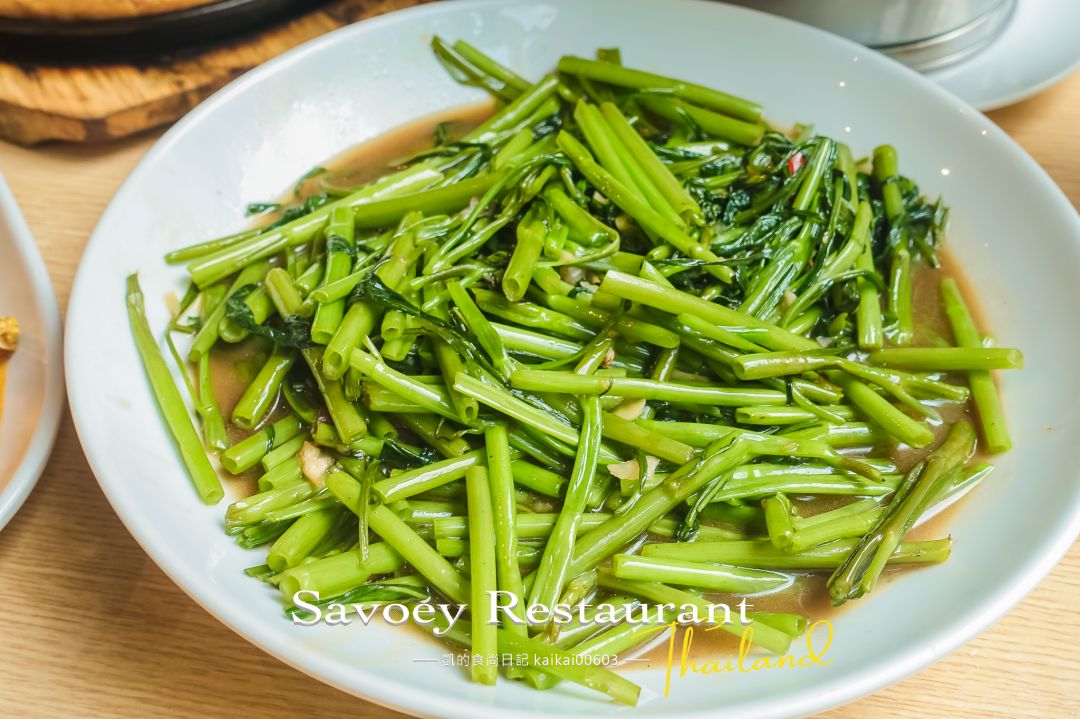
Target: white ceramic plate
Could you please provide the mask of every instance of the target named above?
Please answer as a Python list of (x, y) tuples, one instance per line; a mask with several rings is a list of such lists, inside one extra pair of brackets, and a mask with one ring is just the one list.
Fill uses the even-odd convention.
[(1080, 66), (1080, 44), (1077, 40), (1077, 32), (1080, 27), (1080, 3), (1057, 0), (1020, 0), (1001, 35), (988, 47), (955, 66), (928, 73), (930, 78), (980, 110), (987, 111), (1018, 102), (1058, 82)]
[[(420, 715), (473, 718), (560, 716), (780, 717), (803, 714), (851, 700), (911, 673), (974, 636), (1020, 599), (1056, 563), (1080, 529), (1080, 497), (1074, 451), (1080, 439), (1080, 378), (1073, 363), (1080, 341), (1059, 312), (1080, 305), (1080, 223), (1073, 208), (1041, 169), (988, 120), (923, 77), (852, 43), (794, 23), (718, 3), (545, 0), (480, 2), (463, 1), (416, 8), (346, 28), (299, 48), (232, 83), (175, 126), (142, 161), (106, 211), (83, 257), (69, 308), (67, 366), (71, 403), (81, 441), (102, 487), (125, 524), (158, 564), (198, 602), (253, 643), (314, 677), (371, 700)], [(777, 122), (813, 121), (822, 132), (843, 138), (861, 153), (887, 141), (900, 148), (901, 166), (932, 196), (943, 192), (953, 206), (952, 246), (966, 265), (1002, 344), (1024, 348), (1028, 369), (1005, 377), (1004, 392), (1017, 448), (966, 504), (952, 526), (957, 547), (947, 564), (907, 574), (839, 615), (828, 667), (675, 680), (671, 697), (662, 698), (663, 673), (635, 669), (633, 677), (647, 688), (634, 711), (570, 686), (543, 693), (506, 681), (494, 689), (471, 685), (459, 670), (441, 666), (442, 649), (410, 632), (385, 627), (297, 628), (283, 619), (279, 601), (241, 570), (263, 561), (264, 553), (240, 551), (221, 531), (223, 507), (202, 507), (184, 476), (144, 381), (124, 314), (123, 277), (140, 269), (154, 326), (164, 326), (163, 293), (182, 289), (183, 270), (162, 266), (165, 251), (241, 227), (244, 203), (276, 196), (314, 163), (413, 118), (482, 98), (450, 80), (427, 48), (435, 32), (452, 39), (463, 37), (532, 79), (550, 70), (561, 53), (591, 54), (596, 47), (621, 46), (627, 64), (702, 82), (761, 101)]]
[(0, 412), (0, 530), (10, 520), (22, 505), (40, 476), (54, 441), (63, 405), (63, 375), (61, 361), (61, 326), (57, 304), (47, 272), (26, 224), (4, 179), (0, 177), (0, 315), (17, 317), (21, 328), (19, 348), (9, 361), (2, 408)]

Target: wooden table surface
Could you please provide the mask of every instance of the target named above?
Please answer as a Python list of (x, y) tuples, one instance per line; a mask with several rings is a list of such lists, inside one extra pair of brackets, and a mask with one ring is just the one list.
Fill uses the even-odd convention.
[[(0, 717), (119, 717), (346, 716), (377, 719), (402, 715), (345, 694), (304, 675), (255, 648), (213, 619), (167, 578), (136, 544), (108, 505), (84, 459), (69, 415), (65, 415), (53, 455), (37, 488), (0, 537)], [(1080, 546), (1075, 546), (1052, 574), (1019, 606), (976, 639), (920, 673), (874, 695), (823, 715), (830, 719), (920, 717), (1080, 717), (1080, 652)], [(61, 307), (65, 307), (80, 254), (97, 219), (124, 178), (159, 135), (153, 133), (99, 147), (47, 146), (31, 150), (0, 142), (0, 166), (23, 209), (49, 269)], [(1077, 206), (1080, 199), (1080, 72), (1046, 93), (990, 115), (1040, 162)]]

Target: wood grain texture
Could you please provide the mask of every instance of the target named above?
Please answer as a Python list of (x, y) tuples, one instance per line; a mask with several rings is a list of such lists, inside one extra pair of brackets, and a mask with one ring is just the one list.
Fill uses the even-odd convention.
[(176, 120), (214, 91), (249, 69), (308, 40), (358, 20), (416, 4), (419, 0), (341, 0), (324, 8), (248, 38), (189, 56), (141, 66), (123, 64), (81, 67), (28, 67), (0, 61), (0, 138), (28, 145), (54, 140), (91, 143), (112, 140)]
[(90, 3), (83, 0), (0, 0), (0, 17), (5, 17), (44, 20), (100, 20), (137, 17), (172, 12), (206, 5), (220, 0), (96, 0)]
[[(177, 588), (143, 553), (106, 503), (84, 459), (68, 417), (41, 482), (25, 506), (0, 535), (0, 717), (285, 717), (292, 716), (385, 719), (402, 715), (336, 691), (266, 655), (218, 623)], [(1058, 567), (1022, 604), (973, 641), (920, 673), (874, 695), (822, 715), (825, 719), (1063, 718), (1080, 716), (1080, 698), (1075, 691), (1080, 672), (1080, 546), (1075, 546)], [(0, 165), (25, 212), (50, 271), (63, 308), (80, 253), (95, 222), (120, 183), (158, 135), (146, 134), (106, 147), (45, 147), (34, 151), (0, 142)], [(1042, 164), (1076, 204), (1080, 202), (1080, 79), (1080, 74), (1022, 104), (990, 115)]]

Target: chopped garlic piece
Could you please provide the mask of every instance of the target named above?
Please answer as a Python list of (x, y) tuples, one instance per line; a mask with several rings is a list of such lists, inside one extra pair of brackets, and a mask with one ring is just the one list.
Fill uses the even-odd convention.
[(640, 417), (644, 409), (646, 401), (644, 398), (630, 398), (625, 400), (612, 410), (612, 413), (628, 421), (635, 421)]
[(180, 299), (175, 292), (170, 291), (165, 294), (164, 300), (167, 308), (171, 316), (175, 317), (180, 313), (181, 309)]
[[(576, 285), (585, 277), (586, 271), (581, 267), (574, 265), (562, 265), (557, 269), (562, 279), (569, 284)], [(564, 249), (560, 254), (559, 259), (560, 262), (573, 262), (577, 257)]]
[(640, 474), (639, 466), (636, 459), (631, 459), (624, 462), (606, 465), (610, 474), (620, 480), (637, 480)]
[(19, 325), (17, 321), (14, 317), (0, 317), (0, 352), (14, 352), (18, 344), (19, 334)]
[[(641, 475), (640, 468), (637, 459), (631, 459), (624, 462), (607, 465), (607, 469), (611, 475), (621, 480), (634, 481), (638, 480)], [(651, 486), (658, 466), (661, 460), (657, 457), (650, 455), (646, 455), (646, 460), (645, 475), (643, 479), (646, 487)]]
[(324, 479), (327, 472), (334, 463), (334, 459), (315, 444), (305, 442), (299, 453), (299, 458), (303, 475), (316, 486), (320, 487), (324, 486)]

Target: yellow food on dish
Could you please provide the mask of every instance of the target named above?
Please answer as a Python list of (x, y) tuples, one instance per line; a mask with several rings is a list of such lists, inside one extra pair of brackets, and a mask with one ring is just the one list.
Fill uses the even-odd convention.
[(0, 412), (2, 412), (4, 387), (5, 382), (7, 361), (17, 348), (19, 336), (19, 326), (17, 320), (12, 317), (0, 317)]
[(12, 317), (0, 317), (0, 362), (6, 360), (7, 356), (14, 352), (18, 344), (19, 332), (19, 326), (16, 319)]

